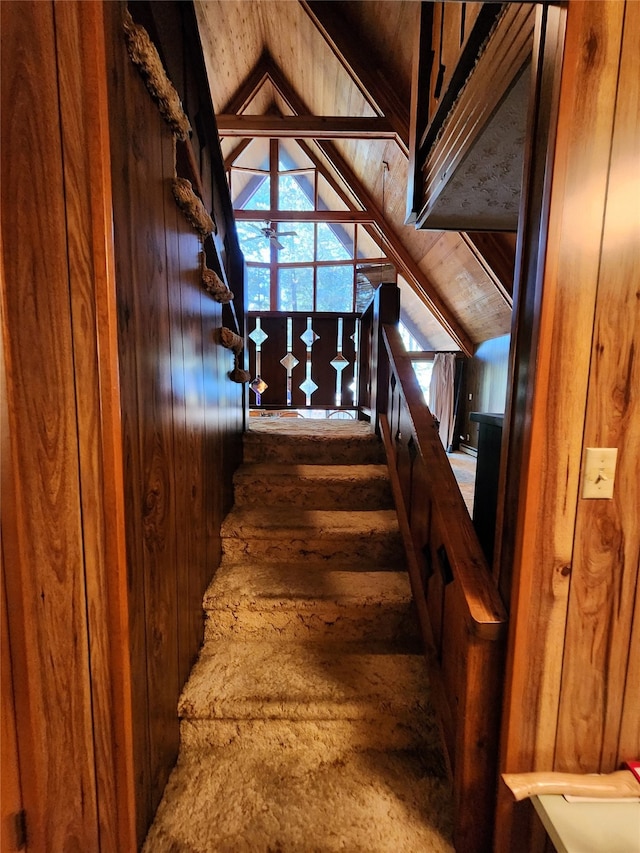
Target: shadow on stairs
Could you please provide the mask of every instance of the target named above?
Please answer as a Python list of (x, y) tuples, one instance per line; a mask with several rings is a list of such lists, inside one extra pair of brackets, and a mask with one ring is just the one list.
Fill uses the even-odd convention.
[(452, 802), (419, 643), (419, 634), (381, 444), (363, 422), (270, 420), (252, 425), (245, 437), (245, 461), (235, 477), (235, 505), (223, 524), (223, 562), (205, 596), (205, 643), (180, 700), (181, 752), (144, 846), (146, 853), (345, 851), (404, 853), (451, 851)]

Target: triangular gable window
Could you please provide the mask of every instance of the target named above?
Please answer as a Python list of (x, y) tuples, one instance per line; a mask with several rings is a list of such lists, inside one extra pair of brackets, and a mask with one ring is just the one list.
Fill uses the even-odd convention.
[(240, 243), (247, 266), (247, 307), (249, 311), (315, 311), (348, 313), (356, 311), (356, 283), (362, 275), (355, 265), (364, 258), (380, 263), (386, 263), (371, 225), (363, 221), (362, 210), (351, 201), (347, 193), (306, 143), (290, 139), (275, 140), (257, 139), (241, 144), (228, 172)]

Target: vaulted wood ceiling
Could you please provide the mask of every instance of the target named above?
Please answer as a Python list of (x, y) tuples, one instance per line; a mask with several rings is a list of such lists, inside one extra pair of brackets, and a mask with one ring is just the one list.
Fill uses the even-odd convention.
[[(467, 235), (456, 232), (420, 231), (405, 223), (409, 127), (413, 47), (421, 4), (399, 0), (196, 0), (196, 9), (215, 111), (219, 116), (224, 157), (235, 151), (245, 130), (235, 116), (245, 116), (247, 134), (255, 132), (248, 117), (270, 114), (370, 118), (355, 129), (362, 133), (364, 124), (384, 138), (343, 138), (307, 140), (320, 162), (350, 188), (355, 198), (369, 211), (383, 236), (385, 249), (402, 274), (403, 304), (413, 323), (419, 326), (430, 347), (437, 350), (461, 349), (470, 354), (475, 344), (510, 331), (511, 302), (508, 287), (509, 270), (497, 270), (490, 235)], [(296, 124), (300, 136), (315, 132)]]

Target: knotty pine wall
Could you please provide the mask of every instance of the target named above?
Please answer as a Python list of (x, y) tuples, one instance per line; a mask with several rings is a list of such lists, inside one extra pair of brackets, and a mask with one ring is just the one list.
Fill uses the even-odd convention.
[[(242, 389), (227, 378), (233, 357), (214, 342), (214, 330), (234, 317), (201, 293), (198, 274), (200, 242), (178, 213), (168, 184), (174, 170), (172, 138), (128, 58), (120, 29), (121, 3), (66, 2), (0, 3), (2, 22), (2, 505), (3, 635), (2, 750), (13, 743), (4, 733), (16, 731), (16, 748), (3, 753), (2, 848), (15, 846), (15, 813), (24, 808), (30, 849), (41, 851), (79, 850), (125, 853), (140, 844), (176, 755), (178, 739), (177, 698), (202, 638), (202, 593), (219, 563), (219, 525), (231, 502), (231, 477), (239, 458), (243, 414)], [(224, 226), (225, 203), (215, 149), (207, 130), (214, 118), (201, 114), (194, 140), (194, 161), (220, 225), (219, 251), (242, 303), (242, 283), (233, 254), (233, 232)], [(183, 81), (191, 79), (190, 106), (199, 114), (207, 108), (186, 68), (198, 58), (192, 46), (180, 52)], [(188, 36), (188, 20), (174, 30), (178, 39)], [(6, 755), (17, 771), (5, 774)]]
[[(133, 702), (133, 720), (139, 840), (143, 837), (177, 755), (179, 735), (176, 709), (178, 696), (194, 661), (203, 635), (202, 596), (221, 558), (220, 525), (232, 502), (232, 474), (240, 459), (243, 410), (242, 386), (231, 382), (227, 375), (234, 365), (232, 353), (215, 343), (215, 331), (229, 322), (220, 305), (203, 293), (199, 281), (201, 241), (176, 206), (171, 190), (174, 167), (174, 140), (127, 54), (120, 25), (120, 3), (106, 3), (106, 9), (118, 325), (122, 413)], [(197, 101), (197, 87), (184, 57), (194, 62), (194, 54), (181, 40), (185, 33), (180, 20), (172, 28), (170, 19), (178, 4), (151, 4), (170, 20), (161, 33), (172, 32), (176, 40), (159, 45), (195, 129), (197, 115), (207, 106)], [(211, 177), (215, 141), (195, 132), (194, 139), (207, 209), (217, 208), (221, 229), (219, 191)]]
[[(547, 147), (550, 197), (543, 241), (535, 238), (534, 251), (546, 247), (539, 259), (537, 296), (529, 302), (536, 308), (537, 342), (535, 381), (530, 391), (524, 385), (518, 389), (522, 398), (531, 393), (525, 436), (515, 540), (510, 635), (503, 724), (502, 770), (512, 773), (537, 769), (582, 772), (609, 772), (640, 753), (640, 527), (638, 523), (640, 438), (640, 287), (640, 209), (640, 92), (637, 45), (640, 28), (640, 4), (633, 2), (569, 2), (555, 144)], [(618, 462), (613, 500), (581, 499), (581, 466), (585, 447), (618, 447)], [(545, 842), (534, 839), (527, 802), (516, 809), (501, 786), (496, 851), (539, 851)], [(548, 8), (553, 18), (564, 13)]]

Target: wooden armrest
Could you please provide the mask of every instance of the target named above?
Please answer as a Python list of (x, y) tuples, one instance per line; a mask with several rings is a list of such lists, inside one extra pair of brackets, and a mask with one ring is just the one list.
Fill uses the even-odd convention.
[(515, 774), (502, 774), (502, 778), (512, 793), (516, 801), (535, 796), (549, 794), (557, 794), (608, 799), (640, 796), (640, 784), (634, 775), (630, 770), (621, 770), (606, 774), (578, 774), (558, 772), (534, 772)]

